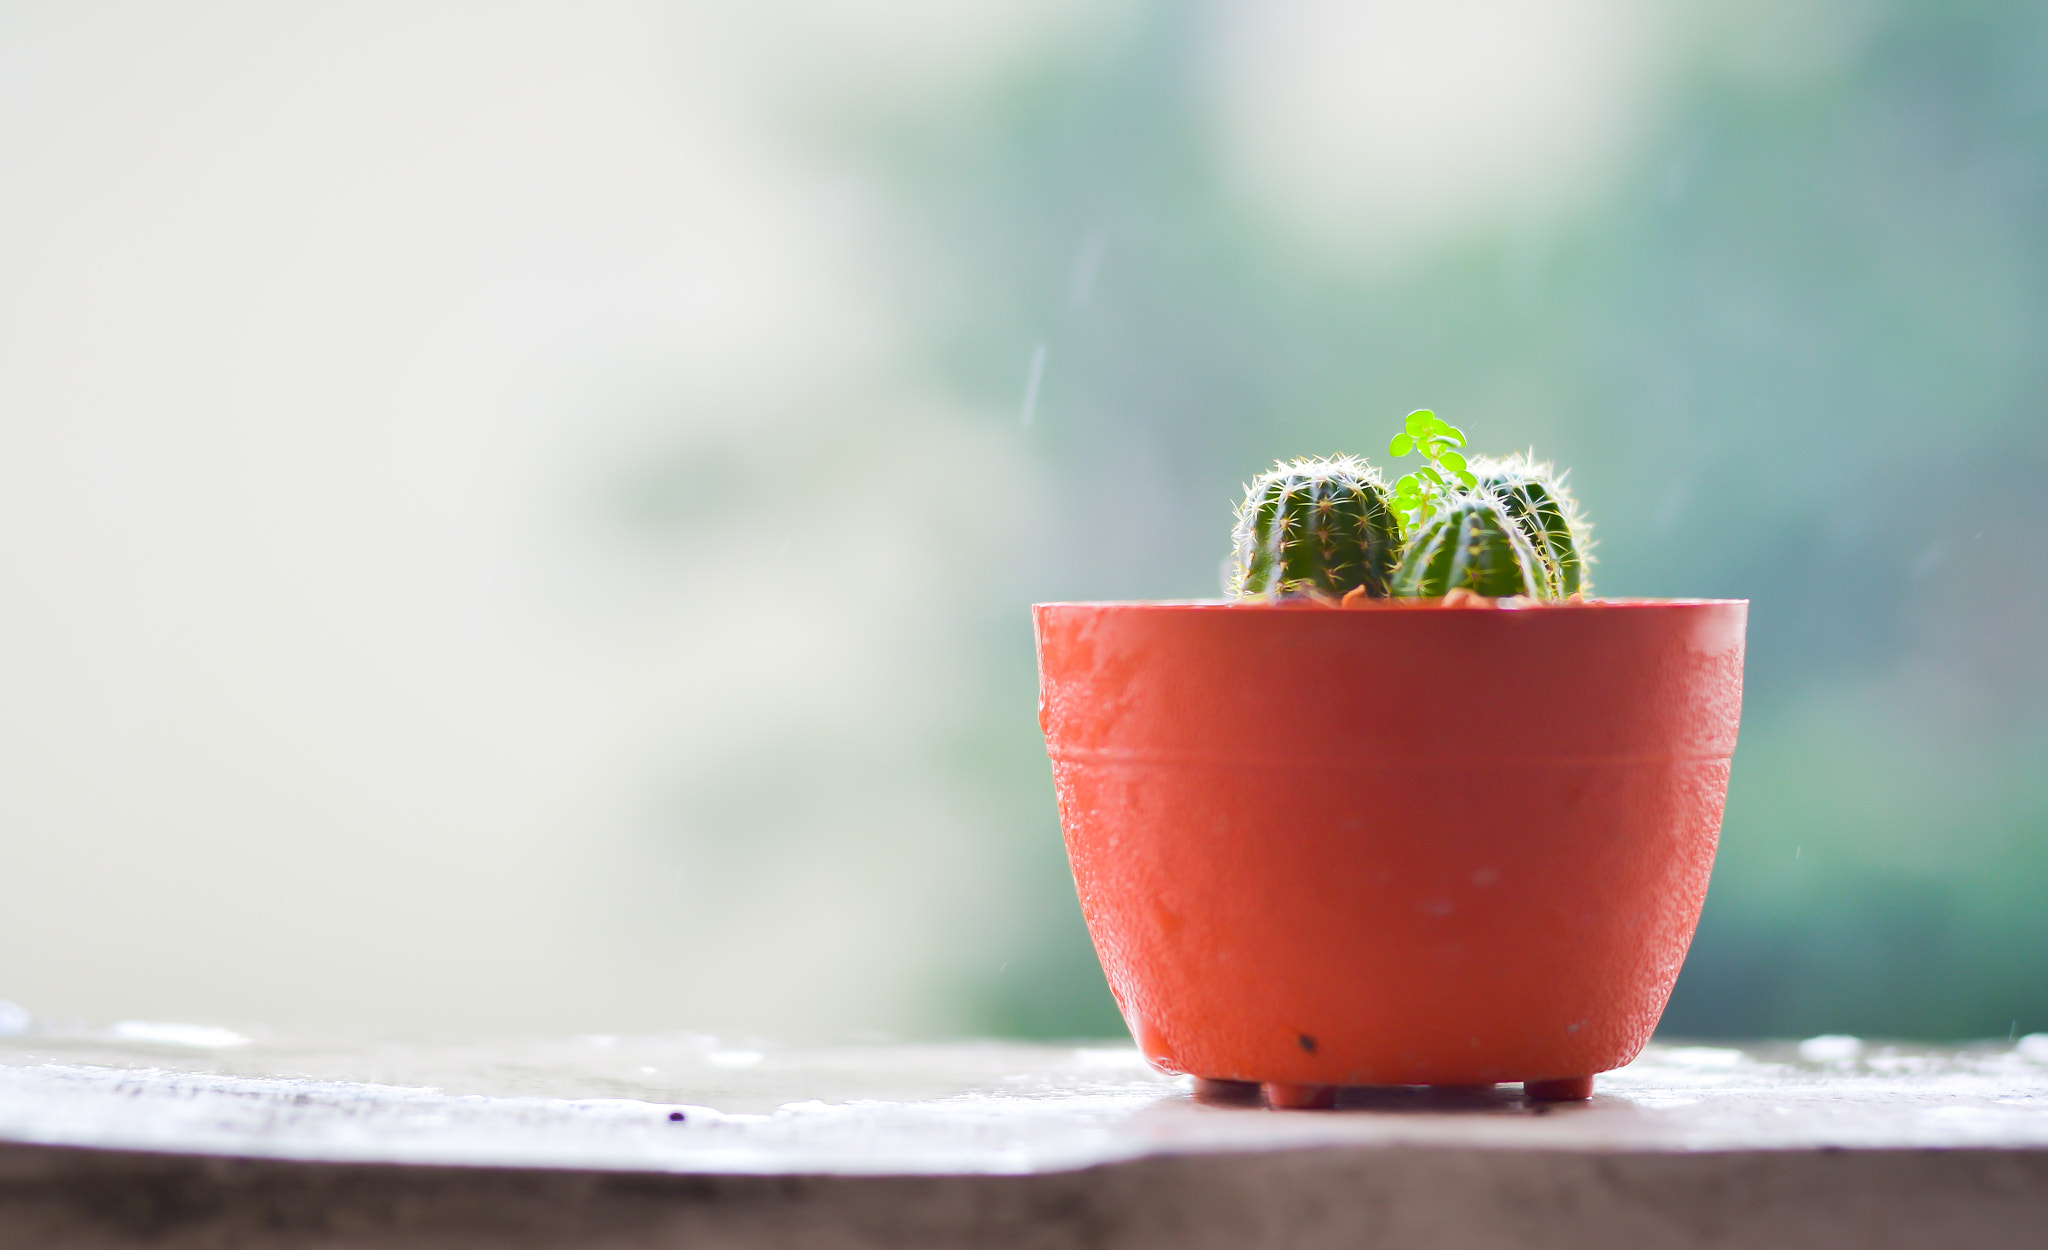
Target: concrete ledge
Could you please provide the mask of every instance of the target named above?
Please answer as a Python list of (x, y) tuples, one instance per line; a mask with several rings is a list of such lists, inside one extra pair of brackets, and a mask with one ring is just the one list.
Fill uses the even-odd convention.
[(2048, 1037), (1944, 1052), (1868, 1046), (1845, 1037), (1764, 1048), (1655, 1046), (1580, 1105), (1534, 1105), (1515, 1090), (1349, 1090), (1335, 1112), (1285, 1112), (1197, 1103), (1186, 1080), (1150, 1072), (1129, 1048), (996, 1044), (747, 1049), (704, 1038), (593, 1038), (469, 1047), (321, 1046), (251, 1043), (228, 1034), (20, 1037), (0, 1046), (0, 1248), (185, 1250), (727, 1247), (1056, 1248), (1426, 1247), (1430, 1250), (1911, 1247), (2035, 1244), (2048, 1226)]
[(1068, 1172), (1004, 1177), (724, 1176), (312, 1163), (17, 1146), (0, 1147), (0, 1245), (66, 1250), (151, 1246), (166, 1250), (240, 1250), (245, 1247), (419, 1250), (549, 1247), (631, 1250), (659, 1247), (956, 1248), (967, 1250), (1301, 1247), (1565, 1250), (1800, 1247), (1810, 1249), (2035, 1244), (2048, 1226), (2048, 1153), (2033, 1151), (1907, 1150), (1608, 1155), (1500, 1150), (1320, 1150), (1150, 1158)]

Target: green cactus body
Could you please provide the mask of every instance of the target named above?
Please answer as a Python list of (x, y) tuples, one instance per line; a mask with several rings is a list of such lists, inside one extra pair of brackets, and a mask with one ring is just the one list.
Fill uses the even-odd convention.
[(1377, 470), (1355, 457), (1341, 456), (1328, 459), (1297, 459), (1256, 477), (1237, 513), (1230, 591), (1237, 598), (1261, 598), (1304, 594), (1340, 597), (1359, 587), (1370, 597), (1384, 597), (1400, 550), (1399, 528)]
[(1549, 464), (1537, 464), (1518, 453), (1499, 460), (1480, 460), (1471, 466), (1478, 480), (1478, 489), (1493, 497), (1519, 528), (1539, 558), (1549, 597), (1562, 598), (1590, 590), (1588, 527), (1561, 476), (1554, 473)]
[(1416, 533), (1391, 581), (1391, 593), (1398, 597), (1441, 597), (1458, 588), (1487, 597), (1526, 596), (1532, 598), (1549, 598), (1541, 558), (1505, 509), (1486, 495), (1457, 495)]

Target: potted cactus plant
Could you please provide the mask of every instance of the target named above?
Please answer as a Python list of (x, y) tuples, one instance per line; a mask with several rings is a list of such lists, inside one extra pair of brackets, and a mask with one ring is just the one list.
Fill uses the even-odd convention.
[(1158, 1067), (1196, 1076), (1200, 1090), (1259, 1089), (1275, 1107), (1330, 1106), (1343, 1086), (1521, 1084), (1534, 1099), (1587, 1098), (1594, 1074), (1627, 1063), (1651, 1036), (1696, 926), (1714, 855), (1740, 709), (1746, 601), (1593, 599), (1586, 526), (1560, 476), (1527, 456), (1466, 460), (1463, 433), (1426, 410), (1410, 414), (1388, 452), (1424, 462), (1389, 486), (1366, 461), (1345, 456), (1279, 465), (1252, 481), (1237, 517), (1229, 599), (1196, 603), (1056, 603), (1033, 607), (1041, 677), (1040, 712), (1077, 893), (1112, 991), (1141, 1050)]

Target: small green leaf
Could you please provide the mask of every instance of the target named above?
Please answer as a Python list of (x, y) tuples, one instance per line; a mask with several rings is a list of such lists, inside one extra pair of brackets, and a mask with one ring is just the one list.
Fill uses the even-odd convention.
[(1457, 477), (1465, 488), (1469, 490), (1476, 488), (1477, 480), (1475, 476), (1469, 472), (1461, 469), (1456, 472)]
[(1415, 493), (1419, 487), (1419, 481), (1416, 474), (1410, 472), (1396, 482), (1396, 493), (1406, 495)]
[(1457, 472), (1465, 470), (1467, 466), (1467, 461), (1463, 456), (1453, 451), (1441, 454), (1437, 458), (1443, 467), (1452, 471)]
[(1467, 445), (1467, 438), (1463, 431), (1457, 427), (1445, 425), (1441, 433), (1443, 437), (1451, 440), (1459, 447)]
[(1419, 438), (1426, 434), (1430, 429), (1435, 417), (1433, 410), (1414, 410), (1406, 416), (1404, 424), (1406, 432), (1410, 435)]
[(1414, 447), (1414, 438), (1409, 434), (1403, 433), (1395, 436), (1389, 444), (1389, 452), (1390, 456), (1397, 458), (1410, 454)]
[(1444, 479), (1434, 468), (1426, 466), (1418, 471), (1420, 475), (1440, 487), (1444, 485)]
[(1433, 435), (1440, 435), (1449, 431), (1452, 427), (1440, 418), (1432, 416), (1430, 423), (1430, 430)]

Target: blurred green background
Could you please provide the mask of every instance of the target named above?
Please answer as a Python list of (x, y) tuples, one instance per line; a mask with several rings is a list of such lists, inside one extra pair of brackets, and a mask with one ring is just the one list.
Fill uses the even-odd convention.
[[(2048, 1026), (2048, 400), (2048, 18), (2041, 5), (1976, 3), (1730, 10), (1690, 28), (1656, 86), (1661, 101), (1605, 183), (1568, 214), (1494, 204), (1490, 215), (1384, 264), (1347, 267), (1246, 212), (1218, 171), (1188, 11), (1161, 6), (1116, 44), (1039, 65), (966, 121), (889, 133), (878, 141), (927, 239), (944, 241), (968, 314), (932, 331), (932, 366), (994, 407), (1017, 394), (1034, 343), (1046, 348), (1029, 447), (1061, 490), (1058, 520), (1037, 535), (1028, 598), (1212, 595), (1229, 505), (1241, 480), (1276, 455), (1380, 450), (1401, 412), (1429, 404), (1497, 450), (1532, 445), (1567, 466), (1600, 528), (1598, 584), (1606, 594), (1749, 597), (1752, 607), (1744, 730), (1711, 899), (1663, 1028), (1674, 1035), (1803, 1035), (1827, 1030), (1913, 1037), (2002, 1036)], [(990, 1026), (1034, 1033), (1114, 1026), (1071, 919), (1046, 938), (1043, 979), (992, 1002)], [(1025, 640), (1014, 619), (1002, 642), (1010, 707), (1029, 698)], [(1061, 901), (1056, 864), (1041, 865), (1048, 916)], [(1354, 229), (1376, 226), (1363, 200)]]
[(1713, 891), (1664, 1027), (1672, 1035), (2000, 1036), (2048, 1029), (2048, 22), (2042, 4), (1449, 0), (1441, 5), (763, 0), (759, 4), (372, 5), (322, 12), (213, 2), (160, 11), (0, 3), (0, 158), (14, 182), (0, 216), (0, 552), (13, 603), (0, 629), (1, 732), (18, 782), (1, 795), (0, 993), (48, 1019), (185, 1018), (315, 1029), (1087, 1035), (1121, 1032), (1073, 902), (1035, 723), (1030, 601), (1215, 595), (1239, 485), (1277, 456), (1378, 451), (1409, 408), (1433, 406), (1493, 451), (1527, 447), (1564, 465), (1598, 528), (1601, 593), (1751, 599), (1745, 718)]

